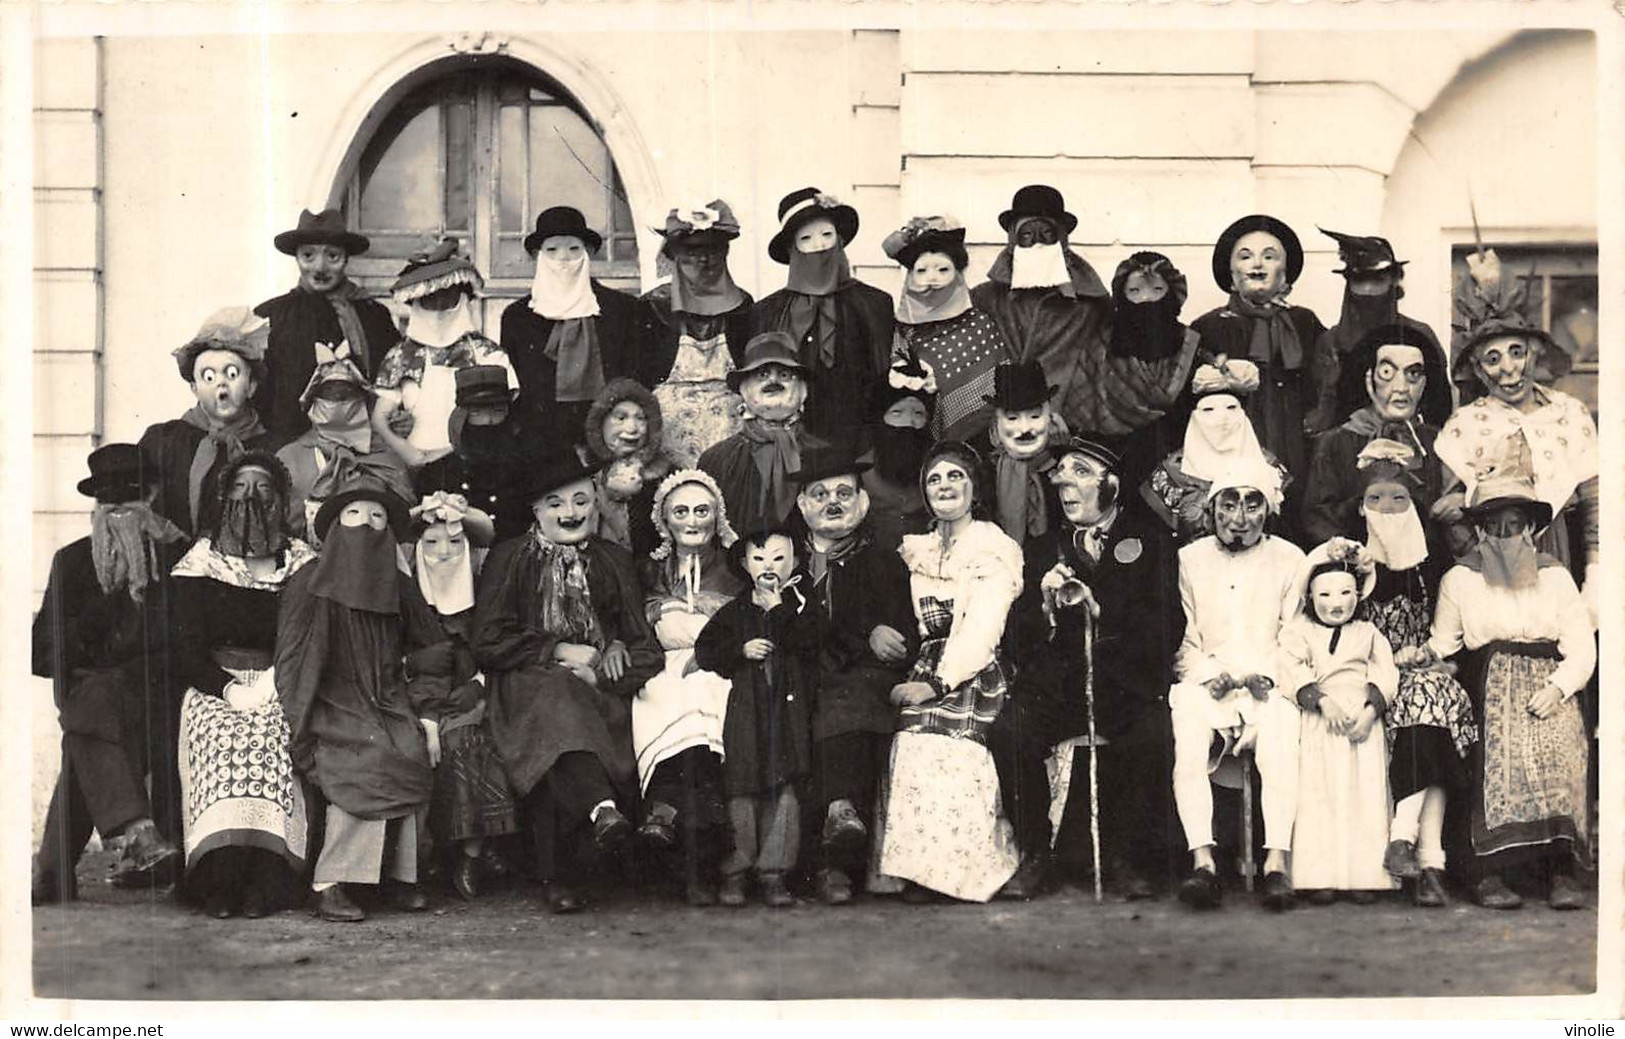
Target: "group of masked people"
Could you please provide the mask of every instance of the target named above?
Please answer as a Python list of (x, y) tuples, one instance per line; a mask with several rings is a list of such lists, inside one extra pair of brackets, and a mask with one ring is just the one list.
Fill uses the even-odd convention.
[(906, 273), (897, 300), (853, 278), (845, 251), (860, 226), (856, 210), (811, 187), (785, 196), (768, 254), (789, 269), (785, 288), (755, 302), (727, 271), (738, 223), (725, 201), (671, 211), (660, 233), (671, 280), (634, 299), (590, 277), (601, 236), (567, 206), (543, 210), (524, 245), (537, 263), (531, 292), (504, 311), (497, 342), (479, 332), (480, 274), (449, 239), (411, 258), (391, 289), (405, 326), (343, 275), (369, 244), (335, 212), (307, 213), (274, 243), (300, 265), (299, 286), (255, 309), (220, 311), (174, 356), (197, 405), (89, 458), (92, 534), (58, 552), (34, 631), (34, 673), (52, 679), (63, 730), (63, 767), (32, 878), (35, 902), (74, 897), (74, 867), (93, 829), (121, 848), (115, 883), (169, 881), (213, 916), (259, 916), (308, 897), (326, 920), (359, 921), (372, 903), (424, 909), (424, 869), (470, 900), (493, 878), (523, 867), (558, 913), (579, 909), (602, 877), (675, 884), (692, 905), (845, 903), (860, 891), (918, 902), (1040, 896), (1064, 874), (1093, 872), (1129, 899), (1152, 897), (1177, 871), (1180, 900), (1202, 909), (1221, 903), (1227, 788), (1257, 783), (1262, 820), (1262, 904), (1274, 909), (1405, 888), (1418, 906), (1446, 905), (1446, 844), (1459, 882), (1480, 905), (1510, 909), (1538, 889), (1556, 909), (1584, 905), (1576, 868), (1590, 864), (1588, 707), (1594, 712), (1597, 431), (1584, 404), (1552, 387), (1569, 357), (1529, 312), (1525, 285), (1487, 250), (1459, 289), (1451, 360), (1428, 327), (1398, 312), (1404, 266), (1384, 239), (1335, 233), (1347, 286), (1336, 326), (1286, 301), (1304, 258), (1293, 229), (1263, 214), (1236, 220), (1215, 243), (1212, 274), (1228, 303), (1185, 325), (1186, 277), (1162, 254), (1135, 252), (1106, 285), (1066, 240), (1078, 223), (1055, 188), (1031, 185), (998, 218), (1009, 242), (973, 291), (964, 228), (947, 216), (914, 217), (882, 244)]

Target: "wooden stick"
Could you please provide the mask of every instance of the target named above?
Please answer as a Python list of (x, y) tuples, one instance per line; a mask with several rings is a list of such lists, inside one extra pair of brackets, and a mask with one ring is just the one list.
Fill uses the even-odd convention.
[(1098, 743), (1095, 720), (1094, 699), (1093, 638), (1094, 620), (1086, 603), (1081, 605), (1084, 612), (1084, 643), (1086, 670), (1085, 677), (1085, 688), (1089, 741), (1089, 766), (1092, 856), (1093, 860), (1093, 894), (1097, 905), (1103, 901), (1098, 773)]

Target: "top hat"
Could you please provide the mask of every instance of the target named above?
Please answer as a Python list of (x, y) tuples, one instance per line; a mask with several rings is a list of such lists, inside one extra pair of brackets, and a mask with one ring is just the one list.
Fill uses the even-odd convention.
[(555, 206), (542, 211), (536, 219), (535, 229), (523, 239), (523, 247), (532, 257), (536, 256), (546, 239), (555, 236), (571, 236), (580, 239), (585, 245), (589, 254), (596, 254), (602, 243), (602, 236), (587, 226), (583, 214), (575, 208), (566, 206)]
[(312, 522), (317, 538), (325, 541), (329, 529), (346, 506), (357, 501), (376, 501), (385, 508), (390, 528), (398, 539), (405, 537), (409, 530), (410, 521), (408, 504), (379, 478), (363, 470), (357, 469), (349, 480), (322, 502)]
[(460, 407), (483, 404), (509, 404), (513, 400), (509, 389), (507, 369), (497, 365), (472, 365), (455, 373), (455, 406)]
[(1049, 185), (1037, 184), (1023, 187), (1014, 194), (1010, 208), (999, 215), (998, 222), (1003, 230), (1010, 231), (1017, 219), (1030, 216), (1044, 217), (1058, 222), (1069, 236), (1079, 223), (1077, 217), (1066, 210), (1062, 193)]
[(1294, 231), (1279, 219), (1263, 214), (1254, 214), (1240, 218), (1225, 229), (1214, 246), (1211, 263), (1213, 275), (1218, 286), (1226, 292), (1234, 291), (1231, 275), (1231, 254), (1237, 241), (1243, 236), (1256, 231), (1263, 231), (1277, 238), (1286, 252), (1286, 280), (1289, 285), (1295, 283), (1301, 274), (1304, 263), (1304, 253), (1300, 242)]
[(881, 245), (886, 255), (905, 268), (911, 268), (921, 255), (928, 252), (938, 252), (948, 256), (960, 270), (969, 262), (965, 246), (966, 229), (950, 216), (912, 217), (907, 224), (887, 236)]
[(371, 245), (368, 238), (347, 228), (342, 214), (337, 209), (328, 209), (314, 215), (307, 208), (301, 212), (296, 229), (277, 234), (273, 240), (278, 251), (288, 255), (294, 255), (300, 246), (308, 244), (323, 244), (336, 245), (352, 256), (366, 253)]
[(1397, 260), (1393, 248), (1387, 239), (1375, 236), (1359, 236), (1318, 228), (1325, 235), (1332, 238), (1339, 244), (1339, 260), (1346, 266), (1334, 270), (1330, 273), (1343, 275), (1372, 274), (1398, 268), (1400, 273), (1408, 261)]
[(1058, 391), (1058, 387), (1050, 385), (1041, 365), (1035, 359), (1023, 362), (1002, 362), (994, 369), (994, 394), (981, 398), (999, 410), (1016, 411), (1034, 408), (1051, 400)]
[(844, 247), (856, 236), (859, 226), (857, 210), (812, 186), (789, 193), (781, 201), (777, 210), (781, 227), (769, 242), (768, 251), (771, 258), (781, 264), (788, 264), (791, 250), (791, 239), (799, 228), (814, 219), (821, 218), (829, 219), (835, 227)]
[(533, 465), (525, 485), (525, 499), (532, 503), (547, 493), (576, 482), (592, 478), (603, 467), (599, 464), (586, 462), (578, 451), (572, 448), (557, 452), (540, 459)]
[(459, 244), (456, 239), (446, 238), (430, 248), (419, 252), (410, 257), (391, 289), (392, 296), (398, 303), (407, 304), (441, 290), (457, 286), (468, 286), (471, 293), (477, 293), (483, 288), (483, 280), (472, 262), (459, 255)]
[(837, 446), (812, 445), (802, 448), (800, 469), (786, 475), (789, 482), (805, 486), (830, 478), (844, 475), (857, 476), (871, 467), (867, 462), (858, 461), (852, 452)]
[(149, 485), (157, 481), (158, 469), (150, 464), (140, 445), (125, 443), (109, 443), (91, 452), (87, 459), (90, 475), (77, 483), (79, 493), (105, 504), (118, 504), (141, 498)]
[(246, 307), (235, 306), (220, 309), (212, 314), (188, 342), (172, 351), (181, 375), (189, 384), (193, 381), (195, 364), (200, 353), (210, 350), (224, 350), (233, 352), (252, 364), (258, 364), (265, 358), (269, 336), (269, 321)]
[(1096, 462), (1112, 473), (1117, 473), (1122, 460), (1116, 451), (1099, 442), (1080, 436), (1072, 436), (1054, 452), (1058, 459), (1068, 454), (1079, 454)]
[(715, 199), (701, 207), (674, 208), (668, 213), (664, 227), (653, 230), (664, 239), (661, 252), (669, 257), (672, 245), (688, 242), (698, 243), (717, 243), (730, 241), (740, 236), (740, 225), (732, 209), (724, 200)]
[(807, 370), (800, 360), (795, 344), (789, 333), (779, 330), (771, 330), (759, 333), (751, 338), (745, 346), (743, 364), (736, 370), (727, 374), (727, 382), (730, 389), (737, 392), (745, 375), (760, 367), (774, 363), (797, 369), (805, 375)]

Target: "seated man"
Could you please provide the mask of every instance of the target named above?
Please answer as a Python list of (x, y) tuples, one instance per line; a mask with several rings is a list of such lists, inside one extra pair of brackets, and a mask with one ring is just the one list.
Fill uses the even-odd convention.
[[(53, 560), (43, 603), (33, 626), (33, 674), (51, 679), (63, 733), (62, 771), (47, 814), (42, 845), (31, 876), (33, 905), (76, 898), (73, 870), (94, 828), (106, 840), (125, 838), (120, 871), (133, 878), (150, 876), (161, 866), (178, 863), (179, 850), (169, 838), (181, 837), (174, 739), (178, 731), (178, 705), (169, 686), (164, 641), (169, 633), (166, 575), (187, 544), (180, 530), (153, 511), (158, 472), (135, 444), (106, 444), (89, 455), (90, 476), (78, 483), (79, 492), (95, 499), (90, 535), (59, 549)], [(153, 788), (150, 797), (142, 779), (151, 771)]]
[[(1076, 437), (1061, 446), (1050, 479), (1058, 489), (1063, 523), (1024, 544), (1024, 590), (1011, 615), (1012, 659), (1021, 663), (1011, 698), (992, 726), (989, 741), (999, 774), (1003, 802), (1023, 855), (1022, 865), (1000, 894), (1025, 900), (1043, 892), (1050, 883), (1052, 830), (1045, 760), (1058, 742), (1089, 734), (1085, 640), (1086, 612), (1094, 618), (1092, 653), (1095, 733), (1104, 744), (1098, 752), (1102, 846), (1117, 886), (1130, 901), (1153, 895), (1147, 875), (1156, 873), (1165, 856), (1170, 810), (1171, 732), (1165, 699), (1172, 677), (1170, 664), (1184, 623), (1177, 600), (1174, 546), (1165, 528), (1146, 513), (1135, 496), (1120, 497), (1119, 457), (1098, 443)], [(1075, 845), (1073, 820), (1088, 813), (1089, 787), (1070, 784), (1062, 841)]]
[[(1213, 857), (1211, 776), (1223, 754), (1253, 750), (1261, 781), (1266, 857), (1262, 901), (1268, 909), (1290, 909), (1295, 902), (1286, 866), (1296, 812), (1300, 716), (1293, 690), (1276, 687), (1279, 627), (1297, 612), (1296, 579), (1305, 554), (1293, 544), (1263, 531), (1267, 517), (1280, 514), (1281, 493), (1277, 471), (1255, 458), (1234, 462), (1215, 477), (1207, 493), (1216, 532), (1179, 550), (1179, 591), (1185, 618), (1184, 636), (1175, 661), (1176, 683), (1168, 694), (1174, 734), (1174, 793), (1178, 813), (1193, 859), (1193, 872), (1180, 887), (1180, 899), (1197, 908), (1216, 908), (1222, 896)], [(1214, 742), (1223, 742), (1220, 755), (1212, 754)]]

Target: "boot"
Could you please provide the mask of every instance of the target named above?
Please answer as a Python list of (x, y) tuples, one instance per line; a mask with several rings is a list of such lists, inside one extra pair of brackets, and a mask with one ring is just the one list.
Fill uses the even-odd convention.
[(322, 919), (334, 922), (360, 922), (365, 920), (365, 913), (348, 896), (342, 884), (334, 884), (319, 892), (316, 912)]

